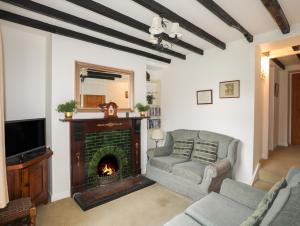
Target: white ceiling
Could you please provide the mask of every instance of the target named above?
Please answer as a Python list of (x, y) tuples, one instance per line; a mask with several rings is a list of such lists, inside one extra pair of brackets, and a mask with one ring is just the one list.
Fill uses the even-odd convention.
[[(156, 1), (198, 26), (222, 41), (228, 43), (236, 40), (243, 39), (247, 42), (243, 35), (235, 29), (231, 28), (204, 7), (196, 0), (158, 0)], [(279, 28), (273, 20), (269, 13), (262, 4), (260, 0), (214, 0), (218, 4), (254, 36), (258, 34), (270, 31)], [(56, 9), (63, 11), (117, 30), (148, 41), (148, 35), (140, 31), (75, 5), (64, 0), (35, 0), (36, 2), (47, 5)], [(0, 8), (6, 10), (46, 22), (89, 34), (113, 42), (148, 51), (153, 53), (153, 51), (104, 35), (100, 34), (44, 16), (10, 5), (6, 3), (0, 2)], [(152, 19), (155, 14), (131, 0), (94, 0), (102, 4), (149, 25), (151, 24)], [(300, 23), (300, 0), (279, 0), (280, 3), (291, 25)], [(183, 35), (182, 40), (205, 50), (214, 46), (187, 31), (182, 30)], [(174, 50), (178, 51), (185, 54), (189, 54), (189, 51), (176, 46)], [(160, 53), (156, 54), (169, 57), (171, 57)]]

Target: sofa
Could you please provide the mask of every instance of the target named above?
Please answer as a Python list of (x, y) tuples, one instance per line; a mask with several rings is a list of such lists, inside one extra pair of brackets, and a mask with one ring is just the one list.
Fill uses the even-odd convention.
[[(164, 225), (165, 226), (239, 226), (237, 225), (246, 226), (258, 225), (265, 226), (300, 226), (300, 168), (291, 168), (284, 180), (286, 182), (285, 186), (277, 186), (282, 182), (279, 182), (272, 187), (268, 192), (260, 190), (245, 184), (228, 179), (224, 180), (219, 194), (213, 192), (202, 199), (196, 202), (189, 207), (182, 213), (178, 215)], [(265, 205), (266, 200), (271, 201), (268, 205)], [(266, 209), (262, 211), (264, 204)], [(273, 200), (269, 200), (270, 196)]]
[[(197, 130), (188, 130), (180, 129), (168, 132), (167, 132), (164, 146), (148, 150), (147, 153), (148, 158), (146, 170), (146, 176), (151, 179), (176, 192), (189, 197), (194, 200), (199, 200), (212, 191), (219, 192), (222, 181), (226, 178), (232, 178), (232, 170), (236, 161), (237, 152), (239, 141), (231, 137), (225, 135), (207, 131)], [(194, 155), (195, 147), (197, 142), (201, 144), (205, 142), (215, 147), (215, 161), (207, 162), (200, 158)], [(184, 153), (184, 156), (179, 156), (174, 154), (175, 145), (185, 141), (189, 141), (183, 145), (193, 144), (192, 150), (191, 153)], [(184, 146), (183, 148), (188, 148)]]

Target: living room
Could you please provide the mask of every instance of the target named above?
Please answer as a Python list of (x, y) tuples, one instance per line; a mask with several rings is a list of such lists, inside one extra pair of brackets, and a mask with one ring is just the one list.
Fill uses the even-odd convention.
[[(296, 47), (300, 45), (300, 19), (297, 9), (300, 3), (293, 1), (235, 1), (231, 3), (221, 0), (209, 1), (191, 0), (187, 2), (165, 0), (157, 1), (133, 0), (115, 1), (107, 0), (95, 1), (55, 0), (25, 1), (3, 0), (0, 4), (0, 23), (2, 40), (3, 94), (3, 130), (7, 123), (37, 119), (43, 119), (45, 131), (45, 146), (51, 150), (45, 159), (47, 179), (46, 205), (40, 203), (36, 207), (36, 225), (164, 225), (197, 201), (187, 195), (194, 192), (187, 191), (182, 184), (182, 191), (160, 174), (161, 178), (155, 179), (148, 172), (151, 161), (151, 150), (165, 147), (172, 132), (178, 130), (198, 131), (205, 137), (218, 137), (219, 146), (228, 137), (227, 150), (232, 149), (233, 157), (223, 156), (232, 165), (220, 168), (229, 173), (217, 182), (215, 189), (204, 191), (195, 187), (195, 195), (200, 201), (211, 192), (219, 192), (223, 179), (228, 178), (252, 186), (258, 179), (263, 160), (272, 155), (270, 151), (278, 147), (290, 145), (291, 126), (300, 122), (288, 123), (290, 113), (277, 113), (289, 108), (287, 96), (289, 96), (288, 75), (291, 71), (297, 73), (300, 63), (295, 60), (290, 64), (282, 58), (288, 56), (297, 57), (300, 53)], [(142, 176), (142, 185), (124, 189), (118, 195), (114, 193), (105, 201), (84, 205), (74, 197), (81, 192), (82, 171), (77, 171), (85, 163), (77, 150), (87, 149), (88, 140), (78, 142), (74, 137), (75, 126), (84, 124), (84, 134), (93, 132), (89, 123), (94, 120), (98, 130), (111, 131), (113, 127), (131, 131), (130, 146), (133, 176)], [(112, 105), (104, 106), (104, 113), (98, 106), (93, 109), (84, 109), (81, 85), (88, 80), (83, 76), (89, 76), (92, 70), (103, 77), (108, 73), (115, 76), (122, 74), (122, 78), (128, 76), (128, 92), (123, 95), (128, 101), (128, 106), (116, 108)], [(149, 80), (159, 83), (159, 96), (154, 96), (154, 101), (158, 101), (160, 112), (153, 120), (160, 120), (157, 128), (162, 134), (157, 147), (151, 137), (154, 130), (148, 128), (152, 115), (141, 116), (136, 106), (139, 102), (147, 106)], [(174, 21), (175, 38), (159, 36), (153, 43), (147, 27), (153, 28), (157, 19), (166, 33)], [(57, 111), (59, 105), (75, 99), (77, 106), (72, 119), (66, 119), (63, 113)], [(5, 150), (1, 155), (1, 183), (6, 184), (6, 166), (10, 167), (9, 161), (5, 163)], [(6, 185), (0, 193), (2, 212), (9, 206)], [(218, 225), (196, 218), (176, 225)], [(280, 104), (276, 106), (276, 98), (272, 99), (275, 83), (279, 84), (278, 96)], [(285, 80), (276, 77), (274, 70), (285, 71)], [(221, 93), (228, 84), (233, 87), (233, 94)], [(269, 141), (279, 133), (283, 140)], [(285, 69), (280, 68), (278, 64), (285, 64)], [(213, 133), (204, 135), (203, 130)], [(194, 27), (203, 28), (202, 33)], [(147, 30), (138, 30), (146, 25)], [(113, 110), (111, 117), (109, 111), (111, 106)], [(274, 16), (281, 16), (275, 21)], [(206, 31), (212, 36), (205, 36)], [(169, 40), (166, 44), (161, 39)], [(179, 31), (175, 22), (179, 23)], [(114, 98), (106, 98), (108, 102)], [(226, 181), (228, 187), (231, 182)]]

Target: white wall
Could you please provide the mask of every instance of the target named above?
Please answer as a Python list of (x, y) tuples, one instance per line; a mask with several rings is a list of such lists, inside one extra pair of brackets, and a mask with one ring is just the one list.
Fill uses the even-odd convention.
[[(52, 200), (56, 200), (70, 196), (70, 167), (69, 124), (60, 122), (59, 119), (65, 117), (61, 114), (56, 112), (57, 105), (66, 101), (74, 98), (75, 68), (75, 60), (90, 63), (120, 68), (135, 71), (134, 78), (135, 82), (134, 89), (134, 96), (135, 102), (145, 102), (146, 92), (146, 82), (145, 75), (147, 62), (145, 58), (103, 47), (72, 39), (50, 34), (33, 29), (5, 22), (1, 22), (1, 28), (3, 36), (5, 64), (6, 94), (6, 120), (42, 117), (46, 117), (47, 121), (47, 143), (52, 149), (54, 154), (50, 161), (50, 191)], [(142, 120), (142, 126), (141, 147), (142, 151), (141, 156), (141, 162), (142, 172), (145, 173), (147, 140), (146, 120)], [(103, 117), (103, 113), (77, 113), (74, 118), (96, 118)], [(125, 113), (120, 113), (119, 116), (125, 116)], [(131, 116), (137, 115), (133, 112)]]
[[(189, 55), (187, 61), (174, 61), (161, 77), (162, 85), (162, 121), (164, 131), (168, 131), (176, 129), (187, 129), (208, 130), (228, 135), (241, 140), (238, 153), (238, 160), (235, 171), (235, 176), (239, 181), (249, 182), (252, 175), (253, 141), (254, 126), (253, 122), (254, 118), (254, 63), (255, 53), (251, 44), (241, 41), (228, 44), (226, 51), (215, 49), (207, 50), (204, 56)], [(240, 80), (241, 91), (240, 98), (219, 99), (219, 81)], [(197, 105), (196, 100), (196, 90), (213, 89), (213, 105)]]
[(5, 115), (6, 120), (13, 120), (37, 118), (45, 117), (46, 95), (46, 76), (47, 72), (46, 68), (47, 62), (47, 35), (44, 33), (31, 33), (24, 30), (17, 26), (12, 26), (5, 23), (1, 23), (1, 28), (3, 37), (5, 72), (4, 70), (5, 78)]
[[(52, 148), (54, 152), (52, 159), (52, 200), (60, 199), (70, 195), (70, 162), (69, 127), (68, 123), (59, 122), (63, 115), (55, 111), (57, 105), (66, 101), (74, 98), (75, 68), (75, 60), (88, 63), (120, 68), (134, 71), (135, 89), (134, 96), (135, 102), (145, 102), (146, 90), (146, 81), (145, 77), (146, 65), (146, 61), (144, 58), (121, 52), (111, 49), (60, 36), (54, 34), (52, 37), (52, 121)], [(146, 128), (146, 120), (143, 120), (142, 127), (142, 154), (141, 156), (142, 172), (145, 172), (147, 139)], [(102, 117), (103, 113), (76, 113), (75, 118)]]

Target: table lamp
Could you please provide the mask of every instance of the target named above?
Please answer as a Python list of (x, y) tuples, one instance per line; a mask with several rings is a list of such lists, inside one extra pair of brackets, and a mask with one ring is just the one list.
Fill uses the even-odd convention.
[(164, 135), (161, 129), (155, 129), (152, 131), (151, 138), (152, 139), (154, 140), (156, 144), (156, 148), (158, 147), (158, 143), (159, 141), (164, 139)]

